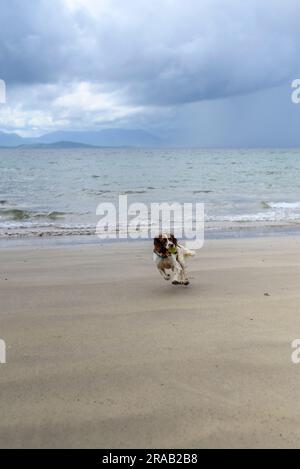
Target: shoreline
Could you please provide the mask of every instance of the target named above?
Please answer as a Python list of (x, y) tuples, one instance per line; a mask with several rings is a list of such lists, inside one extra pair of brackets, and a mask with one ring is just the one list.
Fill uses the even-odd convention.
[[(87, 233), (85, 232), (78, 234), (71, 233), (67, 235), (62, 233), (45, 233), (27, 234), (22, 235), (0, 236), (0, 249), (5, 247), (40, 246), (69, 246), (84, 245), (101, 245), (122, 244), (120, 245), (147, 242), (153, 238), (146, 238), (134, 239), (130, 238), (122, 239), (117, 236), (116, 238), (102, 239), (98, 238), (94, 232)], [(269, 226), (264, 224), (260, 227), (256, 225), (251, 227), (235, 227), (225, 230), (209, 229), (205, 231), (205, 237), (204, 241), (208, 240), (245, 239), (258, 238), (287, 237), (300, 236), (300, 227), (298, 224), (288, 225), (271, 225)], [(184, 239), (181, 241), (188, 241)]]

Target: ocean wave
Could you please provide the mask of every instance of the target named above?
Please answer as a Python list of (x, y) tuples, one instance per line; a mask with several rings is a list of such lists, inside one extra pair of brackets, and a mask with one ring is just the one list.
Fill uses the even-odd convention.
[(129, 190), (122, 192), (122, 195), (128, 195), (139, 194), (143, 194), (147, 192), (146, 190)]
[(43, 219), (56, 220), (62, 218), (66, 215), (64, 212), (55, 211), (45, 212), (36, 212), (24, 209), (18, 208), (0, 208), (0, 219), (6, 219), (16, 221), (28, 220), (33, 219)]
[(9, 218), (13, 220), (25, 220), (30, 218), (30, 213), (29, 211), (15, 208), (3, 208), (5, 209), (0, 209), (0, 214), (1, 218), (6, 217), (4, 218)]
[(98, 196), (113, 192), (110, 190), (103, 190), (95, 189), (85, 188), (80, 191), (89, 195)]
[(300, 209), (300, 202), (263, 202), (261, 203), (263, 207), (263, 208), (272, 209), (286, 209), (291, 210), (296, 209)]
[(55, 211), (50, 211), (52, 212), (40, 213), (35, 213), (33, 216), (33, 218), (46, 218), (51, 220), (55, 220), (59, 219), (64, 218), (66, 214), (65, 212)]
[(215, 216), (207, 216), (205, 221), (222, 222), (232, 222), (236, 223), (253, 222), (281, 222), (285, 223), (292, 222), (296, 222), (300, 221), (300, 213), (281, 211), (271, 210), (269, 211), (261, 212), (244, 214)]
[(208, 194), (214, 192), (211, 190), (195, 190), (194, 189), (193, 194)]

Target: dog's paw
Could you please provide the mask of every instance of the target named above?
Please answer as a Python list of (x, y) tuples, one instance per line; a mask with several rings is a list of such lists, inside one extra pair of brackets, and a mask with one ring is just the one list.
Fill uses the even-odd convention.
[(166, 281), (169, 281), (171, 277), (171, 276), (172, 275), (168, 274), (164, 277)]
[(187, 281), (181, 282), (183, 283), (181, 284), (186, 286), (190, 284), (190, 283), (187, 279)]
[(174, 285), (178, 285), (181, 283), (179, 281), (175, 280), (173, 280), (172, 283)]

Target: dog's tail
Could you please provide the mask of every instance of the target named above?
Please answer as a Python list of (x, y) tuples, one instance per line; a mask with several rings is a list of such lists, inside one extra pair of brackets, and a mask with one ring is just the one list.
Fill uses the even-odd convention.
[(192, 257), (196, 255), (196, 252), (188, 249), (186, 247), (185, 249), (184, 256), (188, 257)]
[(185, 246), (181, 245), (179, 246), (182, 248), (184, 257), (192, 257), (196, 255), (196, 252), (193, 250), (191, 250)]

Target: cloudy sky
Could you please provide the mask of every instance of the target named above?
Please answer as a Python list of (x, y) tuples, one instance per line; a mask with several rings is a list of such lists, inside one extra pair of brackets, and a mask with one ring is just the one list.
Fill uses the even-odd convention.
[(17, 131), (22, 135), (36, 135), (55, 130), (93, 130), (110, 127), (137, 128), (146, 129), (158, 135), (167, 143), (176, 145), (231, 146), (287, 146), (300, 145), (300, 106), (291, 103), (291, 81), (300, 76), (300, 0), (76, 0), (30, 0), (24, 5), (24, 0), (0, 0), (0, 77), (7, 83), (7, 105), (0, 105), (0, 131)]

